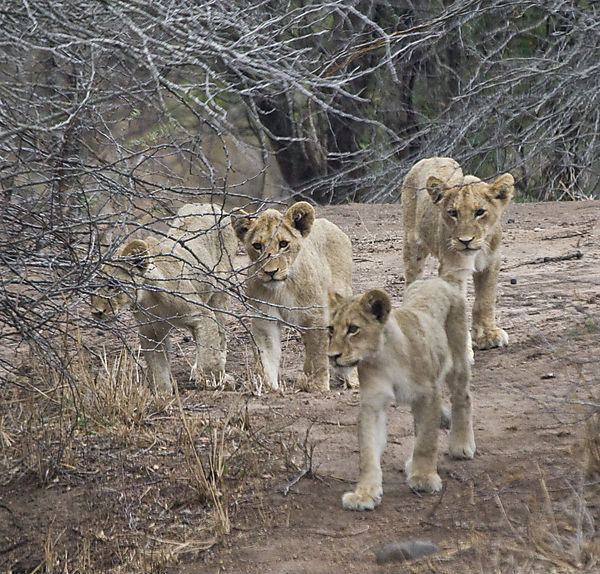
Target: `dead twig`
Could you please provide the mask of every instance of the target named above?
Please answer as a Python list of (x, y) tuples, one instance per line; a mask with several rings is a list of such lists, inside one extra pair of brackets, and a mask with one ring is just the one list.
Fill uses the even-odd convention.
[(290, 482), (277, 491), (280, 492), (285, 496), (289, 493), (290, 489), (312, 471), (308, 468), (303, 470), (299, 475)]
[(586, 233), (577, 231), (576, 232), (572, 232), (567, 234), (557, 235), (546, 237), (542, 237), (541, 241), (547, 241), (563, 239), (578, 237), (581, 237)]
[(522, 266), (531, 265), (538, 265), (548, 263), (572, 260), (575, 259), (580, 259), (583, 257), (583, 253), (579, 249), (575, 252), (574, 252), (556, 256), (548, 256), (537, 258), (533, 260), (521, 262), (514, 265), (503, 267), (502, 270), (514, 269)]

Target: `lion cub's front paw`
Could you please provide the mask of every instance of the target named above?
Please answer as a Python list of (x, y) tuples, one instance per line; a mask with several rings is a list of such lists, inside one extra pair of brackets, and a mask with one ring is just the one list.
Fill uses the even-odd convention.
[(475, 441), (473, 440), (466, 442), (458, 442), (454, 444), (450, 441), (448, 452), (450, 457), (454, 459), (473, 459), (476, 451)]
[(301, 390), (312, 393), (317, 392), (327, 392), (330, 390), (329, 379), (329, 375), (327, 372), (325, 376), (313, 376), (305, 375), (301, 378), (300, 382), (300, 386)]
[(508, 345), (509, 340), (508, 335), (503, 329), (497, 327), (489, 330), (476, 329), (477, 335), (474, 337), (477, 347), (482, 350), (498, 347), (502, 347)]
[(382, 486), (373, 486), (367, 488), (359, 487), (354, 491), (345, 493), (342, 498), (342, 505), (344, 509), (357, 511), (372, 510), (381, 503), (382, 495)]
[(251, 375), (250, 381), (255, 392), (262, 395), (262, 393), (279, 391), (279, 384), (277, 378), (273, 379), (267, 377), (259, 371)]
[(405, 468), (408, 484), (413, 490), (427, 492), (439, 492), (442, 488), (442, 481), (438, 473), (434, 471), (432, 472), (426, 472), (413, 469), (412, 459), (409, 459), (406, 463)]

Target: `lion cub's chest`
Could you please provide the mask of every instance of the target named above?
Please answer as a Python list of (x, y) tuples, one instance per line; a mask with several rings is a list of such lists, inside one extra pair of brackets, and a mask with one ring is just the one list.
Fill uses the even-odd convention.
[(388, 404), (394, 402), (401, 404), (411, 404), (420, 395), (418, 387), (414, 385), (406, 368), (393, 357), (388, 357), (385, 361), (377, 364), (370, 361), (364, 361), (359, 364), (358, 371), (360, 383), (360, 389), (362, 397), (369, 397), (369, 402), (375, 402), (379, 403), (379, 408), (384, 408)]
[[(386, 326), (382, 343), (377, 353), (359, 366), (359, 377), (362, 391), (363, 387), (371, 392), (376, 392), (386, 397), (388, 402), (394, 401), (398, 403), (411, 404), (420, 397), (430, 392), (450, 366), (445, 333), (439, 329), (436, 321), (427, 316), (418, 316), (418, 329), (409, 329), (406, 333), (393, 318)], [(424, 341), (421, 335), (426, 331), (432, 340)]]

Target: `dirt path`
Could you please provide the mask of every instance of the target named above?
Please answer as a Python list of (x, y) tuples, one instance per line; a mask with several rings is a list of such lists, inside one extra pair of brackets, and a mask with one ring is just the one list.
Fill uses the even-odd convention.
[[(474, 461), (453, 461), (443, 454), (448, 435), (442, 431), (439, 472), (445, 486), (440, 494), (420, 496), (408, 489), (402, 469), (412, 443), (412, 421), (407, 407), (391, 407), (388, 420), (388, 443), (383, 459), (384, 498), (374, 512), (356, 513), (341, 510), (341, 494), (352, 488), (359, 472), (356, 432), (358, 392), (335, 387), (325, 396), (295, 392), (303, 358), (299, 339), (292, 331), (284, 344), (283, 364), (286, 393), (265, 395), (181, 390), (189, 419), (224, 416), (243, 401), (243, 425), (255, 446), (241, 467), (228, 468), (231, 534), (207, 551), (203, 551), (205, 516), (182, 476), (182, 430), (178, 417), (167, 420), (175, 408), (151, 415), (145, 423), (149, 439), (129, 439), (122, 451), (103, 439), (82, 435), (67, 468), (49, 486), (41, 487), (31, 478), (0, 481), (0, 571), (30, 571), (44, 559), (44, 547), (51, 531), (55, 555), (88, 551), (88, 564), (104, 563), (115, 571), (131, 571), (126, 558), (146, 548), (144, 571), (188, 573), (388, 573), (400, 571), (454, 573), (599, 571), (593, 561), (584, 565), (583, 543), (593, 539), (593, 522), (598, 518), (600, 499), (593, 485), (583, 485), (583, 440), (590, 407), (580, 403), (598, 401), (600, 382), (600, 202), (511, 205), (504, 218), (505, 246), (499, 289), (498, 322), (510, 334), (510, 347), (476, 353), (473, 382), (475, 432), (478, 450)], [(399, 205), (346, 205), (318, 209), (318, 215), (332, 219), (352, 238), (355, 256), (354, 290), (358, 293), (372, 287), (385, 287), (399, 304), (403, 294), (401, 213)], [(373, 552), (383, 543), (417, 538), (436, 542), (440, 552), (407, 565), (376, 565)], [(248, 372), (248, 336), (239, 325), (233, 325), (227, 369), (243, 381)], [(175, 373), (179, 381), (188, 371), (192, 345), (179, 342)], [(227, 437), (241, 449), (245, 438)], [(165, 547), (179, 550), (167, 556)]]
[[(341, 495), (352, 487), (358, 472), (356, 429), (358, 393), (337, 388), (326, 398), (292, 393), (282, 397), (269, 395), (252, 400), (250, 410), (254, 424), (288, 424), (302, 437), (310, 428), (306, 445), (314, 447), (312, 462), (317, 477), (298, 481), (285, 497), (279, 490), (299, 475), (290, 472), (266, 477), (254, 499), (238, 506), (233, 531), (225, 546), (211, 552), (204, 566), (193, 564), (186, 571), (267, 573), (398, 572), (398, 565), (376, 566), (373, 551), (384, 542), (419, 538), (434, 541), (442, 549), (438, 555), (415, 563), (414, 569), (439, 572), (543, 572), (567, 570), (579, 559), (576, 540), (582, 462), (581, 441), (587, 409), (573, 402), (598, 396), (600, 380), (600, 223), (600, 202), (572, 204), (513, 204), (505, 218), (505, 248), (499, 289), (498, 322), (510, 335), (510, 347), (476, 353), (473, 384), (477, 457), (471, 462), (454, 461), (440, 454), (439, 469), (445, 486), (442, 494), (418, 496), (408, 488), (402, 469), (413, 439), (410, 413), (406, 407), (391, 408), (388, 421), (388, 445), (383, 458), (384, 496), (382, 505), (374, 512), (354, 513), (341, 510)], [(400, 303), (403, 290), (401, 255), (401, 213), (398, 205), (351, 205), (319, 209), (319, 215), (332, 219), (352, 237), (355, 253), (354, 292), (382, 286)], [(298, 370), (302, 351), (295, 340), (287, 348), (288, 359)]]

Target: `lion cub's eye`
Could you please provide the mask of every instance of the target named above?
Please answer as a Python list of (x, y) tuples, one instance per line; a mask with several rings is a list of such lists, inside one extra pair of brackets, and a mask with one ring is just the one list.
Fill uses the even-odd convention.
[(452, 218), (457, 218), (458, 214), (457, 210), (453, 209), (449, 209), (447, 213)]
[(262, 249), (262, 243), (258, 242), (256, 242), (252, 244), (252, 247), (257, 251), (261, 251)]
[(355, 325), (351, 324), (348, 326), (347, 333), (348, 334), (354, 334), (358, 332), (359, 331), (359, 327)]
[(486, 212), (486, 210), (482, 208), (478, 208), (474, 213), (475, 217), (479, 217), (483, 216)]
[(334, 328), (331, 324), (329, 327), (328, 325), (328, 330), (329, 338), (331, 339), (334, 333)]
[(289, 242), (285, 240), (281, 240), (279, 243), (279, 248), (282, 249), (286, 248), (289, 244)]

